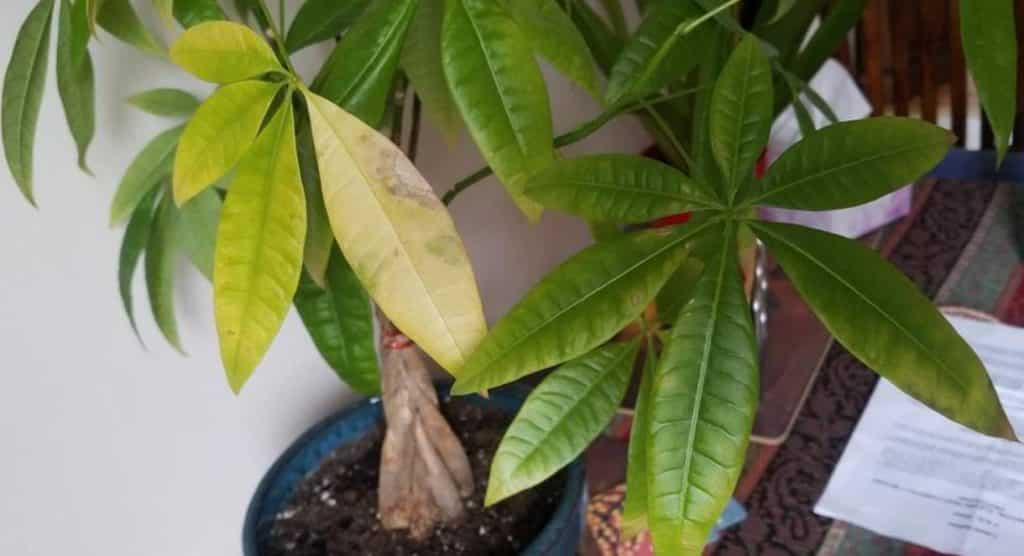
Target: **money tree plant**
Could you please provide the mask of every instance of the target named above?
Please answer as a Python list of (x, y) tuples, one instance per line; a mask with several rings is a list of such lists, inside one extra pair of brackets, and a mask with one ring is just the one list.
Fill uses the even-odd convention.
[[(134, 329), (132, 278), (141, 262), (154, 318), (167, 341), (181, 350), (174, 313), (173, 269), (181, 252), (212, 282), (216, 326), (228, 383), (237, 393), (256, 369), (293, 304), (327, 363), (355, 390), (382, 396), (387, 425), (381, 463), (378, 511), (383, 525), (423, 539), (438, 523), (459, 521), (473, 487), (467, 456), (439, 411), (429, 375), (413, 343), (455, 377), (454, 394), (485, 392), (541, 370), (555, 368), (530, 395), (497, 449), (485, 498), (490, 505), (537, 484), (576, 458), (599, 433), (621, 402), (636, 368), (643, 369), (629, 454), (625, 524), (630, 534), (649, 528), (659, 554), (698, 554), (739, 478), (759, 397), (758, 355), (742, 274), (742, 252), (758, 237), (837, 340), (869, 366), (932, 409), (985, 435), (1016, 438), (981, 361), (935, 308), (900, 272), (859, 243), (824, 232), (757, 219), (757, 206), (824, 211), (855, 206), (892, 192), (925, 173), (941, 160), (954, 139), (947, 131), (917, 120), (887, 117), (839, 123), (807, 82), (860, 17), (867, 0), (838, 0), (808, 40), (802, 38), (825, 2), (706, 0), (637, 1), (642, 23), (629, 30), (620, 1), (603, 0), (601, 12), (579, 0), (307, 0), (287, 26), (282, 2), (276, 20), (262, 0), (237, 0), (230, 15), (216, 0), (153, 0), (164, 22), (186, 28), (167, 50), (147, 28), (129, 0), (38, 0), (16, 38), (3, 89), (3, 142), (8, 165), (25, 198), (33, 203), (33, 139), (46, 76), (51, 22), (57, 23), (57, 84), (83, 171), (95, 126), (93, 65), (87, 45), (99, 29), (219, 87), (205, 101), (175, 89), (153, 89), (130, 97), (131, 104), (155, 115), (183, 120), (146, 144), (125, 172), (112, 201), (111, 223), (126, 223), (119, 263), (119, 288)], [(536, 219), (546, 207), (578, 215), (591, 225), (597, 241), (542, 278), (488, 333), (468, 256), (444, 204), (492, 172), (527, 218)], [(1008, 146), (1015, 107), (1016, 57), (1012, 7), (987, 1), (962, 11), (964, 45), (1002, 155)], [(422, 109), (434, 124), (454, 135), (464, 126), (489, 165), (438, 196), (413, 165)], [(641, 118), (666, 162), (621, 153), (565, 158), (558, 150), (625, 114)], [(603, 112), (564, 135), (555, 136), (538, 55), (603, 104)], [(805, 135), (760, 177), (753, 176), (775, 116), (792, 104)], [(291, 54), (324, 40), (336, 42), (312, 83), (304, 82), (291, 65)], [(817, 130), (805, 101), (834, 121)], [(414, 124), (402, 129), (407, 104)], [(618, 334), (631, 325), (640, 335)]]

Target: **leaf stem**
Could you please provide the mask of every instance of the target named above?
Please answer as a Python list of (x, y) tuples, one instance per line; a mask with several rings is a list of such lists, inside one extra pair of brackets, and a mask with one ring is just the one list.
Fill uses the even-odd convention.
[[(585, 139), (600, 129), (611, 120), (624, 113), (640, 110), (650, 110), (653, 106), (690, 95), (709, 88), (709, 86), (703, 86), (688, 89), (665, 95), (649, 100), (644, 100), (629, 104), (619, 104), (608, 108), (594, 118), (583, 123), (567, 133), (555, 137), (553, 144), (557, 148), (565, 147)], [(451, 189), (444, 194), (442, 198), (443, 203), (447, 205), (451, 203), (457, 195), (474, 184), (493, 174), (491, 166), (484, 166), (473, 173), (456, 182)], [(679, 150), (681, 155), (688, 164), (692, 165), (688, 155), (679, 145), (677, 140), (672, 135), (673, 146)]]
[(279, 27), (283, 32), (287, 27), (286, 23), (285, 6), (285, 0), (279, 0), (278, 8), (279, 22)]
[(683, 30), (684, 35), (692, 31), (702, 24), (730, 8), (739, 2), (739, 0), (729, 0), (729, 1), (721, 5), (690, 22)]
[(287, 70), (296, 78), (298, 78), (298, 73), (292, 64), (288, 55), (288, 51), (284, 43), (283, 36), (280, 28), (271, 16), (266, 4), (265, 0), (259, 0), (256, 4), (264, 18), (270, 27), (269, 32), (278, 52), (278, 56), (284, 64)]

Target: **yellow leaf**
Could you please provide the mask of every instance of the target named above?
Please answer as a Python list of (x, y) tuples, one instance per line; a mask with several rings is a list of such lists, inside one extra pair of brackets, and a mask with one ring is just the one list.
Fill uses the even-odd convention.
[(191, 27), (171, 46), (170, 55), (173, 62), (203, 80), (216, 83), (231, 83), (256, 77), (264, 73), (275, 71), (284, 72), (273, 51), (266, 41), (245, 25), (224, 21), (211, 21)]
[(210, 186), (236, 165), (255, 140), (261, 124), (272, 101), (282, 84), (256, 81), (246, 81), (222, 87), (201, 105), (187, 125), (178, 144), (174, 165), (173, 182), (175, 202), (180, 206)]
[(297, 160), (293, 113), (290, 103), (285, 103), (257, 139), (240, 163), (223, 208), (216, 245), (213, 276), (216, 320), (222, 359), (232, 389), (238, 392), (263, 357), (280, 328), (291, 304), (300, 277), (306, 222), (305, 202)]
[(409, 337), (449, 372), (456, 374), (487, 331), (474, 275), (462, 242), (450, 216), (429, 185), (403, 153), (384, 136), (329, 101), (308, 91), (303, 91), (308, 103), (325, 204), (335, 238), (357, 276), (387, 316)]

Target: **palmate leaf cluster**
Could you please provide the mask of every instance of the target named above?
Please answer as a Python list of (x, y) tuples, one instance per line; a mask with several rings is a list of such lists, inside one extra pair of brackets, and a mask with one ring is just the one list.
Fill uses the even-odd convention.
[[(454, 393), (481, 392), (556, 366), (529, 398), (501, 443), (492, 470), (487, 498), (490, 504), (537, 484), (577, 457), (613, 416), (637, 367), (642, 373), (630, 449), (625, 524), (630, 532), (650, 528), (659, 554), (698, 554), (738, 480), (759, 397), (758, 357), (743, 279), (743, 255), (753, 236), (763, 242), (825, 325), (850, 352), (927, 406), (986, 435), (1014, 437), (981, 361), (923, 295), (896, 269), (856, 242), (820, 231), (757, 220), (758, 206), (824, 210), (856, 206), (896, 190), (932, 169), (953, 142), (949, 133), (924, 122), (892, 117), (837, 123), (828, 106), (806, 83), (859, 19), (867, 0), (836, 0), (814, 33), (802, 39), (826, 1), (769, 1), (744, 27), (738, 0), (636, 1), (642, 21), (630, 31), (618, 0), (592, 3), (570, 0), (307, 0), (287, 27), (258, 0), (238, 0), (227, 10), (214, 0), (156, 0), (151, 4), (166, 25), (187, 29), (166, 49), (128, 0), (39, 0), (17, 35), (3, 90), (3, 142), (10, 170), (25, 197), (34, 204), (32, 164), (35, 127), (46, 77), (51, 21), (57, 19), (57, 83), (82, 170), (95, 129), (94, 72), (87, 45), (98, 29), (219, 86), (205, 101), (173, 88), (143, 91), (127, 99), (135, 108), (180, 121), (144, 146), (124, 174), (111, 206), (111, 223), (126, 223), (119, 263), (119, 289), (133, 327), (132, 281), (142, 263), (153, 316), (167, 341), (182, 350), (174, 314), (174, 267), (181, 253), (212, 282), (222, 357), (231, 388), (241, 389), (264, 355), (293, 304), (320, 351), (345, 382), (366, 394), (379, 390), (371, 298), (396, 325), (455, 377)], [(493, 173), (528, 219), (538, 219), (545, 208), (567, 211), (588, 221), (601, 239), (542, 278), (488, 333), (468, 256), (444, 206), (404, 153), (379, 131), (409, 87), (432, 122), (453, 138), (465, 127)], [(965, 52), (1003, 155), (1015, 115), (1016, 53), (1012, 2), (963, 2), (961, 18)], [(667, 162), (618, 153), (566, 158), (557, 150), (628, 113), (648, 128)], [(548, 91), (538, 56), (607, 107), (597, 118), (554, 138)], [(792, 104), (805, 136), (756, 180), (753, 173), (776, 115)], [(291, 67), (289, 55), (324, 40), (336, 43), (313, 81), (305, 85)], [(693, 214), (686, 225), (652, 229), (647, 223), (684, 212)], [(621, 330), (640, 321), (641, 335), (619, 340)], [(827, 115), (831, 124), (816, 130), (811, 110)], [(445, 200), (473, 183), (464, 179)]]

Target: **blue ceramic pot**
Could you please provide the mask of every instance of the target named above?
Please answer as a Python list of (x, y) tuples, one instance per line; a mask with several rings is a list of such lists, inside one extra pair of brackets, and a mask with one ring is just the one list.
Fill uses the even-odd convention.
[[(375, 428), (383, 420), (383, 412), (378, 398), (371, 398), (327, 418), (307, 431), (280, 456), (261, 481), (250, 502), (245, 518), (242, 541), (244, 556), (260, 556), (260, 547), (268, 525), (280, 511), (304, 477), (319, 466), (320, 462), (340, 446), (357, 441)], [(583, 463), (578, 459), (568, 467), (565, 491), (549, 523), (521, 554), (525, 556), (560, 556), (574, 554), (582, 533), (585, 499)], [(476, 405), (498, 409), (513, 415), (522, 404), (528, 392), (519, 388), (504, 388), (490, 391), (490, 400), (473, 395), (462, 398)], [(439, 394), (447, 396), (448, 386), (439, 387)]]

